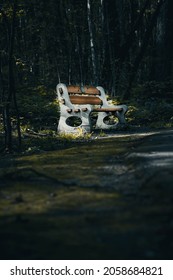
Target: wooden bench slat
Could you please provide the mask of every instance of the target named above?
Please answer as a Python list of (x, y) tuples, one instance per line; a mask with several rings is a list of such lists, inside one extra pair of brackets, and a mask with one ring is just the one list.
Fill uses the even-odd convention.
[(70, 98), (71, 103), (74, 104), (80, 104), (78, 105), (85, 104), (98, 105), (102, 105), (102, 101), (99, 97), (89, 96), (83, 96), (71, 95)]
[(68, 93), (81, 94), (82, 94), (82, 92), (80, 86), (76, 86), (71, 85), (67, 86)]
[(119, 111), (117, 112), (121, 112), (124, 110), (121, 108), (110, 108), (112, 107), (108, 108), (102, 108), (104, 107), (100, 108), (95, 108), (91, 111), (96, 112), (114, 112)]
[(69, 85), (68, 87), (67, 85), (67, 90), (69, 94), (79, 94), (83, 95), (81, 94), (96, 95), (100, 95), (99, 91), (96, 87), (92, 86), (77, 86)]
[(100, 94), (99, 90), (95, 87), (93, 86), (83, 86), (83, 91), (84, 89), (85, 94), (97, 95), (101, 95)]

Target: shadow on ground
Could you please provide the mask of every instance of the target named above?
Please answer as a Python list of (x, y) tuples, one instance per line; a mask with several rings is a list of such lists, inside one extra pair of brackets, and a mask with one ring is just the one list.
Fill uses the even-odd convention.
[(156, 132), (149, 134), (139, 134), (110, 136), (84, 143), (75, 143), (72, 147), (57, 151), (40, 153), (36, 155), (30, 155), (0, 160), (0, 166), (0, 255), (0, 259), (173, 259), (173, 215), (173, 177), (172, 173), (173, 155), (173, 131), (168, 131)]

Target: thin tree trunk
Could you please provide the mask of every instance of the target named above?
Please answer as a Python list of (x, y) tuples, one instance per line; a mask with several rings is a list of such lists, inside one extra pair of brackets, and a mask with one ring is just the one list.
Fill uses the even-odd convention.
[(79, 38), (78, 32), (76, 26), (75, 28), (75, 33), (76, 41), (78, 56), (79, 63), (80, 75), (80, 80), (82, 86), (83, 84), (83, 78), (82, 63), (82, 58), (80, 49)]
[(133, 65), (131, 71), (129, 79), (129, 83), (128, 88), (123, 98), (126, 99), (130, 97), (130, 95), (132, 84), (134, 80), (136, 73), (143, 58), (149, 42), (150, 38), (152, 34), (153, 29), (159, 14), (160, 10), (162, 6), (166, 0), (160, 0), (157, 5), (155, 12), (154, 12), (149, 26), (144, 36), (144, 39), (141, 41), (143, 42), (139, 52), (138, 51), (138, 55), (137, 55)]
[(120, 60), (122, 64), (125, 60), (125, 59), (129, 52), (129, 50), (133, 44), (135, 35), (135, 31), (139, 28), (138, 27), (140, 24), (143, 18), (143, 16), (148, 6), (151, 2), (150, 0), (146, 0), (146, 1), (143, 7), (140, 12), (138, 17), (136, 21), (132, 27), (129, 34), (128, 34), (126, 39), (125, 40), (124, 44), (121, 46), (120, 51)]
[(14, 69), (13, 60), (14, 48), (15, 28), (15, 22), (16, 16), (17, 2), (18, 1), (14, 0), (13, 5), (13, 15), (12, 20), (11, 27), (10, 29), (8, 28), (9, 35), (9, 39), (8, 60), (8, 95), (7, 99), (5, 103), (3, 115), (4, 117), (5, 139), (5, 148), (7, 152), (11, 152), (12, 148), (12, 135), (11, 114), (11, 109), (12, 99), (14, 102), (14, 106), (16, 111), (17, 117), (16, 115), (17, 121), (17, 128), (18, 136), (19, 150), (21, 147), (21, 139), (20, 124), (20, 120), (19, 113), (17, 105), (14, 78)]
[[(4, 102), (5, 90), (4, 86), (4, 82), (2, 68), (2, 59), (0, 54), (0, 81), (1, 93), (0, 98), (2, 109), (2, 117), (3, 127), (5, 134), (5, 144), (6, 142), (6, 137), (7, 135), (6, 130), (5, 119)], [(2, 149), (2, 151), (4, 150), (4, 146), (2, 148), (1, 146), (0, 152)]]
[(110, 36), (111, 38), (110, 29), (110, 28), (108, 20), (108, 12), (106, 9), (106, 26), (107, 36), (108, 48), (109, 60), (111, 73), (111, 77), (109, 78), (110, 82), (109, 88), (111, 88), (111, 95), (112, 97), (115, 96), (116, 81), (116, 77), (115, 60), (114, 52), (113, 50), (111, 41)]
[(92, 26), (91, 15), (91, 7), (90, 0), (87, 0), (87, 16), (89, 31), (90, 41), (91, 57), (93, 72), (94, 79), (93, 79), (95, 84), (97, 84), (97, 79), (98, 81), (97, 75), (96, 58), (94, 45), (93, 34)]
[(13, 61), (14, 42), (14, 9), (13, 11), (13, 19), (10, 32), (9, 41), (9, 48), (8, 67), (8, 94), (7, 103), (5, 108), (5, 112), (7, 120), (7, 124), (6, 122), (7, 128), (7, 135), (6, 150), (10, 152), (12, 148), (12, 134), (11, 119), (11, 115), (10, 110), (11, 112), (11, 105), (13, 94), (14, 88), (14, 84)]
[(102, 78), (104, 63), (105, 65), (105, 40), (104, 27), (105, 23), (104, 10), (104, 0), (100, 0), (100, 7), (99, 14), (100, 20), (101, 32), (102, 34), (100, 44), (100, 50), (99, 48), (100, 54), (98, 70), (99, 72), (98, 78), (98, 82), (100, 82)]

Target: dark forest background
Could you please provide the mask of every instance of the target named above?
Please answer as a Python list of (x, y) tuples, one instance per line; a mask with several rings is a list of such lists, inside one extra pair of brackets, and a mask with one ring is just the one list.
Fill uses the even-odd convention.
[(49, 0), (0, 0), (0, 105), (1, 129), (4, 133), (4, 148), (11, 151), (13, 127), (14, 122), (20, 146), (22, 129), (27, 125), (40, 121), (40, 115), (44, 124), (49, 120), (53, 123), (57, 113), (57, 108), (54, 102), (56, 84), (60, 82), (68, 84), (84, 84), (101, 85), (108, 91), (111, 97), (127, 102), (133, 97), (138, 98), (146, 97), (153, 98), (158, 97), (163, 100), (172, 96), (173, 64), (173, 16), (173, 0), (167, 0)]

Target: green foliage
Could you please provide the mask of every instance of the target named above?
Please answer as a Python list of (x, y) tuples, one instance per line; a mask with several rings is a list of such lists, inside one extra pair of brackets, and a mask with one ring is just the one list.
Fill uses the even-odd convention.
[(99, 137), (103, 137), (107, 135), (106, 134), (105, 132), (101, 130), (99, 134)]
[(20, 114), (22, 118), (22, 123), (24, 126), (27, 124), (31, 126), (29, 127), (35, 130), (43, 129), (44, 130), (48, 126), (53, 126), (57, 123), (57, 119), (59, 116), (59, 108), (58, 104), (55, 99), (55, 95), (54, 91), (46, 89), (43, 85), (40, 85), (36, 87), (25, 88), (21, 88), (18, 93), (18, 105), (20, 109)]
[[(89, 11), (87, 7), (87, 1), (68, 1), (20, 0), (16, 1), (2, 0), (0, 7), (0, 31), (1, 35), (0, 48), (0, 62), (1, 66), (0, 81), (0, 115), (9, 99), (9, 89), (14, 86), (17, 93), (16, 97), (20, 116), (22, 134), (28, 133), (28, 129), (40, 133), (53, 136), (56, 131), (59, 115), (59, 107), (55, 99), (54, 89), (59, 81), (65, 83), (102, 85), (106, 89), (110, 91), (110, 96), (119, 95), (117, 99), (111, 102), (118, 104), (122, 103), (120, 98), (128, 88), (129, 92), (134, 81), (141, 83), (133, 89), (132, 100), (127, 100), (129, 104), (129, 111), (127, 115), (129, 123), (133, 125), (149, 125), (158, 123), (162, 126), (172, 125), (172, 100), (168, 100), (172, 95), (172, 81), (164, 82), (148, 81), (152, 79), (167, 79), (172, 77), (172, 43), (170, 39), (172, 35), (172, 26), (171, 1), (163, 6), (162, 15), (156, 14), (155, 23), (152, 18), (160, 2), (155, 0), (149, 1), (90, 1), (91, 7), (91, 14), (89, 20)], [(14, 136), (16, 137), (16, 110), (13, 110), (10, 114)], [(14, 39), (13, 53), (9, 53), (12, 39)], [(14, 72), (14, 77), (10, 77), (9, 64)], [(14, 80), (13, 85), (9, 85), (9, 80)], [(91, 25), (89, 29), (88, 18)], [(130, 76), (134, 69), (133, 77)], [(94, 113), (92, 119), (94, 125)], [(3, 133), (3, 125), (0, 129)], [(13, 20), (16, 13), (15, 22)], [(12, 34), (14, 30), (14, 38)]]
[(140, 84), (133, 88), (132, 92), (132, 96), (135, 97), (140, 98), (142, 102), (142, 99), (151, 98), (173, 98), (173, 81), (171, 80), (167, 81), (160, 82), (154, 81), (149, 81), (142, 84)]
[(30, 136), (32, 137), (27, 137), (23, 143), (24, 143), (23, 150), (25, 154), (33, 154), (45, 151), (48, 151), (55, 150), (61, 146), (62, 148), (62, 142), (61, 144), (59, 140), (57, 137), (53, 136), (35, 137)]
[(61, 140), (69, 141), (76, 140), (89, 140), (91, 137), (93, 133), (84, 133), (83, 129), (79, 127), (80, 128), (77, 128), (75, 133), (71, 134), (73, 133), (60, 133), (59, 137), (60, 137)]
[(147, 126), (155, 128), (168, 127), (172, 127), (173, 123), (172, 121), (173, 115), (173, 94), (172, 81), (162, 82), (158, 82), (152, 81), (146, 83), (142, 85), (141, 84), (137, 86), (133, 89), (132, 98), (130, 102), (134, 106), (129, 106), (129, 110), (127, 114), (127, 118), (129, 123), (133, 125)]

